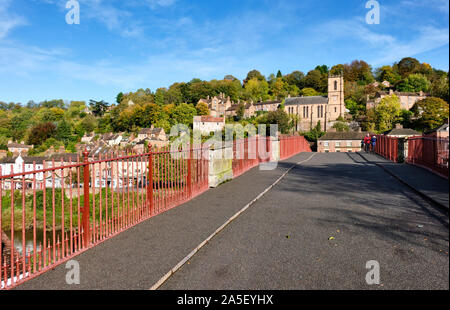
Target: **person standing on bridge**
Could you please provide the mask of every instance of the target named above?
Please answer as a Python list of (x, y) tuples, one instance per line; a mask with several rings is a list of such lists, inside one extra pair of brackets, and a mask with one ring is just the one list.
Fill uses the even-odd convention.
[(374, 134), (373, 137), (371, 139), (371, 148), (372, 146), (371, 150), (374, 154), (375, 153), (375, 149), (377, 140), (377, 138)]
[(368, 133), (364, 139), (364, 147), (366, 152), (369, 152), (370, 150), (371, 139), (370, 134), (369, 135)]

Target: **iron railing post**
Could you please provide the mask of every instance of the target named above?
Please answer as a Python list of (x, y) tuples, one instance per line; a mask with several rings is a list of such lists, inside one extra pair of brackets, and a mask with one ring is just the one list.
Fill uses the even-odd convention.
[(153, 214), (153, 151), (151, 147), (150, 146), (149, 159), (149, 172), (148, 176), (147, 195), (148, 201), (149, 213), (150, 215)]
[(192, 152), (192, 148), (193, 147), (189, 146), (188, 165), (187, 178), (188, 196), (191, 197), (192, 197)]
[(87, 248), (90, 244), (90, 199), (89, 195), (90, 189), (90, 181), (89, 162), (88, 157), (89, 153), (86, 149), (83, 153), (84, 159), (83, 167), (84, 181), (84, 205), (82, 209), (82, 216), (83, 238), (85, 246)]

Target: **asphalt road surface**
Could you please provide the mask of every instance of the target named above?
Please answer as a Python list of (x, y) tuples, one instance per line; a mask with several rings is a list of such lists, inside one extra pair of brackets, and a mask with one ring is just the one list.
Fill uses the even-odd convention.
[[(159, 289), (295, 289), (449, 289), (449, 243), (448, 216), (432, 206), (374, 164), (368, 163), (357, 154), (330, 153), (315, 155), (310, 161), (295, 166), (274, 188), (227, 226), (162, 285)], [(228, 219), (274, 182), (294, 163), (309, 158), (311, 154), (303, 153), (281, 163), (276, 171), (260, 171), (256, 168), (234, 180), (209, 191), (185, 204), (147, 221), (76, 257), (81, 267), (81, 284), (76, 287), (65, 284), (66, 269), (62, 266), (22, 285), (17, 289), (148, 289)], [(372, 260), (379, 261), (381, 284), (369, 286), (366, 281), (366, 263)]]
[[(367, 163), (358, 154), (332, 154), (318, 154), (310, 161), (295, 168), (271, 191), (217, 236), (186, 265), (163, 285), (163, 289), (364, 289), (374, 288), (395, 289), (448, 289), (449, 273), (448, 244), (448, 217), (430, 209), (429, 205), (386, 174), (382, 169)], [(381, 285), (368, 286), (365, 279), (367, 271), (366, 262), (372, 260), (380, 262)]]

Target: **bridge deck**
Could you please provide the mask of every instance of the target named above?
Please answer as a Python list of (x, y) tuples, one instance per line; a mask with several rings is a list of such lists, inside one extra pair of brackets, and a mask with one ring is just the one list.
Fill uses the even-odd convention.
[[(162, 289), (404, 289), (449, 289), (449, 248), (448, 216), (432, 206), (377, 166), (364, 160), (358, 154), (316, 154), (310, 161), (294, 167), (278, 184), (209, 242), (186, 264), (162, 285)], [(278, 170), (261, 172), (256, 168), (236, 179), (204, 194), (183, 205), (151, 219), (76, 257), (81, 268), (81, 285), (68, 286), (65, 281), (67, 271), (63, 265), (22, 285), (16, 289), (148, 289), (228, 219), (275, 181), (293, 164), (312, 156), (305, 152), (279, 164)], [(365, 281), (366, 264), (370, 259), (380, 262), (382, 286), (368, 286)]]

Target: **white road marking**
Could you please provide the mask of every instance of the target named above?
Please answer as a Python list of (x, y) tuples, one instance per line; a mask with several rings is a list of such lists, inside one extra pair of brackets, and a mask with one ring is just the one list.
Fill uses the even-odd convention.
[(184, 258), (159, 280), (149, 289), (152, 290), (157, 290), (163, 284), (176, 272), (189, 260), (204, 246), (215, 236), (219, 233), (228, 225), (238, 217), (257, 201), (275, 186), (295, 167), (312, 159), (316, 154), (315, 153), (305, 160), (298, 162), (294, 164), (279, 178), (271, 185), (262, 192), (254, 199), (250, 202), (234, 215), (230, 218), (214, 232), (207, 238), (202, 242)]

